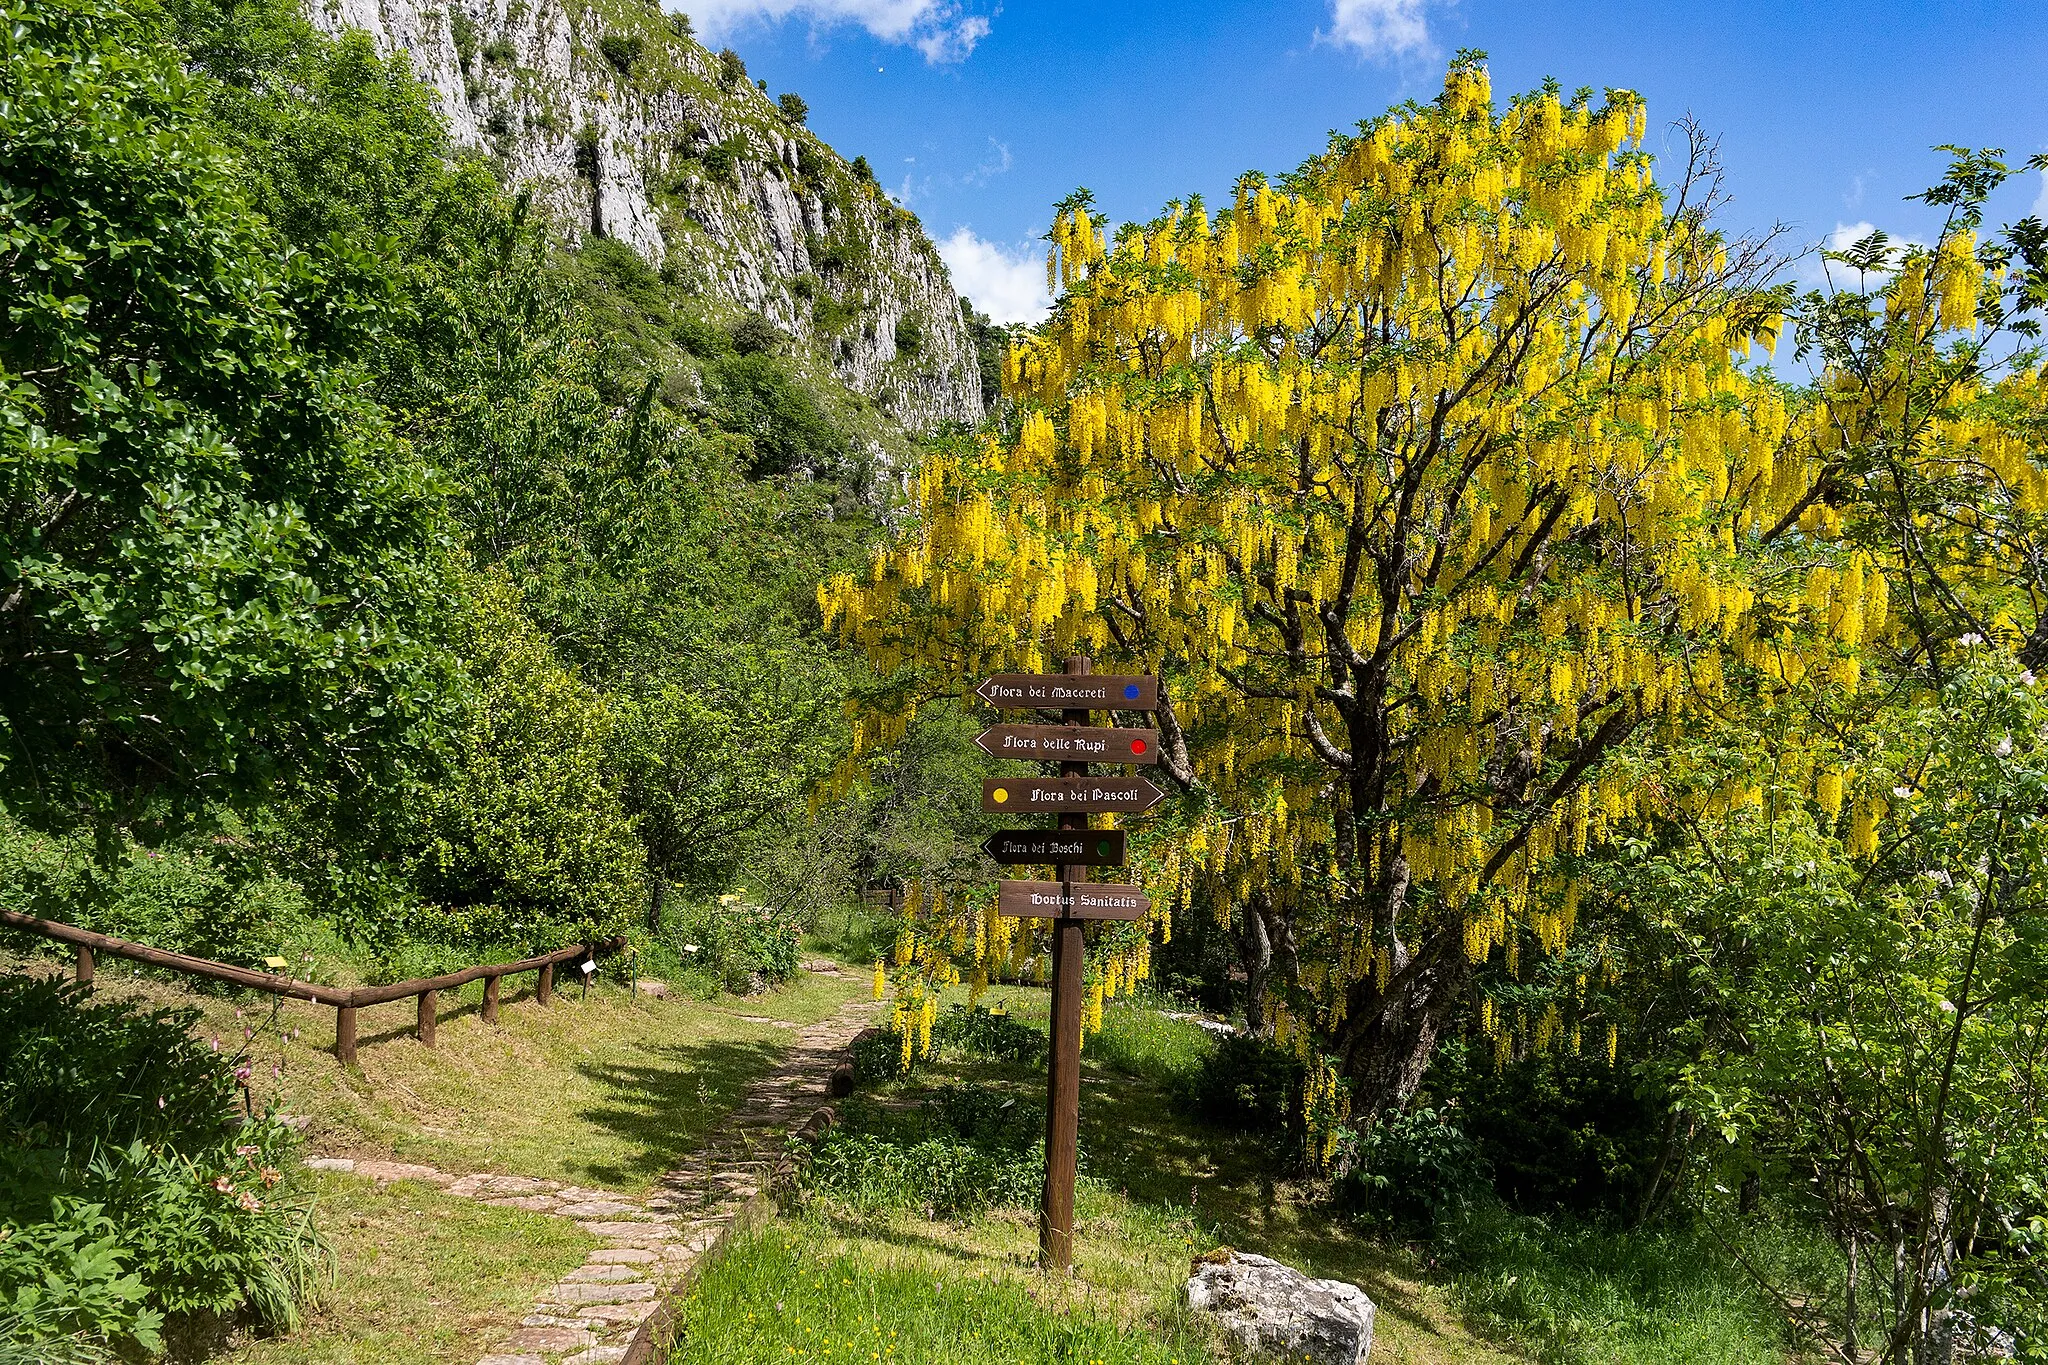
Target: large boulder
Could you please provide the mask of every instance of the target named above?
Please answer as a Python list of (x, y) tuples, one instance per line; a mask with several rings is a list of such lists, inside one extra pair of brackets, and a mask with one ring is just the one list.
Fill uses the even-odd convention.
[(1313, 1278), (1265, 1256), (1223, 1250), (1195, 1260), (1185, 1289), (1190, 1308), (1212, 1314), (1249, 1352), (1312, 1365), (1362, 1365), (1369, 1358), (1376, 1307), (1359, 1287), (1342, 1281)]

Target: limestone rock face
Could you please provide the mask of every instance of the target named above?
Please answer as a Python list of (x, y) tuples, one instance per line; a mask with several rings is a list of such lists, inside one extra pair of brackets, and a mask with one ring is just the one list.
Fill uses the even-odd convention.
[(840, 380), (914, 433), (949, 420), (974, 422), (985, 410), (975, 348), (943, 264), (917, 221), (806, 129), (787, 120), (766, 94), (674, 27), (658, 6), (639, 0), (304, 0), (312, 21), (329, 32), (364, 29), (383, 53), (407, 53), (416, 74), (436, 92), (454, 142), (495, 156), (510, 183), (526, 187), (570, 242), (603, 235), (630, 246), (670, 282), (740, 310), (758, 312), (829, 365)]
[(1252, 1353), (1312, 1365), (1365, 1365), (1372, 1343), (1375, 1304), (1356, 1286), (1341, 1281), (1312, 1278), (1270, 1258), (1254, 1254), (1225, 1252), (1215, 1259), (1197, 1259), (1185, 1290), (1192, 1309), (1215, 1315), (1226, 1331)]

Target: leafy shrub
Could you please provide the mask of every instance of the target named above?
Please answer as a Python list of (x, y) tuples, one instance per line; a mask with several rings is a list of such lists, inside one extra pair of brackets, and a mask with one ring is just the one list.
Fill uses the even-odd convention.
[[(147, 845), (124, 833), (106, 857), (86, 829), (47, 834), (0, 817), (0, 896), (10, 908), (162, 948), (253, 967), (272, 954), (290, 956), (314, 932), (307, 899), (299, 885), (272, 870), (243, 825), (225, 819), (210, 833), (193, 833)], [(35, 951), (64, 951), (44, 944)]]
[(1640, 1088), (1628, 1071), (1609, 1068), (1602, 1059), (1557, 1053), (1535, 1055), (1496, 1069), (1459, 1041), (1444, 1045), (1426, 1083), (1427, 1097), (1438, 1105), (1457, 1104), (1463, 1128), (1491, 1170), (1496, 1191), (1511, 1207), (1530, 1213), (1561, 1209), (1585, 1213), (1633, 1213), (1638, 1209), (1661, 1149), (1666, 1108), (1654, 1090)]
[(208, 1144), (230, 1129), (235, 1088), (231, 1074), (215, 1055), (194, 1043), (189, 1030), (200, 1016), (195, 1009), (142, 1011), (134, 1002), (105, 1000), (72, 981), (11, 974), (0, 977), (0, 1142), (26, 1148), (58, 1147), (86, 1154), (99, 1147), (165, 1141), (175, 1136)]
[(756, 312), (748, 312), (731, 328), (731, 345), (734, 352), (743, 356), (770, 353), (777, 348), (781, 340), (781, 334), (764, 316)]
[(600, 40), (599, 47), (601, 54), (621, 75), (630, 76), (633, 67), (644, 52), (644, 41), (638, 34), (607, 34)]
[(1290, 1053), (1250, 1035), (1227, 1036), (1205, 1059), (1190, 1088), (1189, 1097), (1196, 1112), (1211, 1121), (1254, 1132), (1286, 1132), (1299, 1124), (1300, 1099), (1305, 1075), (1303, 1064)]
[(651, 958), (652, 964), (703, 981), (710, 991), (723, 990), (740, 995), (792, 979), (799, 972), (802, 925), (798, 917), (771, 907), (748, 904), (742, 895), (731, 895), (705, 906), (681, 906), (668, 917)]
[(923, 323), (915, 317), (905, 316), (897, 322), (894, 333), (896, 352), (899, 356), (911, 357), (920, 353), (924, 345), (925, 335)]
[(804, 1179), (807, 1191), (862, 1210), (917, 1209), (929, 1217), (966, 1217), (990, 1208), (1026, 1208), (1037, 1202), (1044, 1178), (1043, 1111), (983, 1086), (950, 1086), (936, 1090), (914, 1114), (896, 1114), (849, 1104), (846, 1125), (830, 1133), (817, 1149)]
[(1337, 1161), (1345, 1171), (1334, 1192), (1339, 1203), (1375, 1221), (1407, 1229), (1431, 1230), (1448, 1214), (1466, 1208), (1488, 1188), (1488, 1169), (1477, 1148), (1458, 1124), (1456, 1111), (1422, 1108), (1385, 1114), (1362, 1131), (1341, 1134)]
[(745, 65), (738, 53), (729, 47), (721, 49), (717, 55), (720, 77), (727, 86), (736, 86), (744, 81), (747, 73)]
[(710, 367), (721, 401), (720, 421), (729, 432), (749, 438), (752, 447), (748, 471), (754, 477), (779, 475), (801, 470), (830, 476), (842, 470), (848, 462), (849, 441), (779, 356), (763, 353), (722, 357)]
[(864, 155), (857, 155), (851, 165), (851, 169), (858, 179), (871, 185), (876, 183), (875, 175), (870, 164)]
[(245, 1314), (269, 1326), (291, 1327), (329, 1255), (289, 1177), (294, 1136), (280, 1124), (233, 1114), (240, 1055), (191, 1036), (192, 1011), (143, 1011), (130, 1002), (103, 1002), (73, 983), (0, 977), (0, 1338), (61, 1343), (78, 1332), (152, 1349), (166, 1319)]
[(802, 126), (808, 121), (808, 103), (799, 95), (794, 92), (785, 92), (777, 99), (778, 107), (784, 119), (793, 126)]
[(672, 33), (678, 37), (685, 38), (694, 37), (695, 31), (693, 22), (688, 14), (679, 11), (669, 15), (669, 22)]
[[(73, 1198), (52, 1200), (51, 1221), (39, 1224), (0, 1227), (0, 1343), (24, 1349), (22, 1359), (43, 1362), (79, 1351), (80, 1340), (132, 1341), (148, 1351), (162, 1350), (163, 1313), (146, 1305), (149, 1289), (128, 1266), (129, 1254), (101, 1207)], [(50, 1348), (50, 1355), (26, 1353), (31, 1348)], [(7, 1358), (6, 1345), (0, 1345), (0, 1361)]]
[(934, 1023), (933, 1037), (941, 1046), (950, 1046), (980, 1057), (1030, 1064), (1042, 1063), (1046, 1054), (1047, 1039), (1045, 1034), (1017, 1020), (999, 1007), (966, 1006), (950, 1004)]
[(854, 1075), (857, 1082), (864, 1084), (892, 1079), (906, 1073), (908, 1069), (903, 1063), (902, 1034), (893, 1029), (877, 1029), (872, 1031), (865, 1030), (854, 1039), (850, 1049)]
[(494, 66), (506, 66), (512, 63), (516, 55), (515, 46), (508, 40), (502, 37), (491, 40), (482, 47), (481, 54), (486, 62)]
[(744, 141), (735, 136), (704, 148), (699, 157), (707, 176), (716, 183), (731, 184), (738, 161), (746, 150)]

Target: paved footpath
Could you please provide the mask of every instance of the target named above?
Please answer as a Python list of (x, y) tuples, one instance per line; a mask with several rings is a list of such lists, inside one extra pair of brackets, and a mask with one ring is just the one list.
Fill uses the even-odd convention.
[(601, 1242), (584, 1264), (547, 1290), (514, 1332), (476, 1365), (613, 1365), (624, 1358), (635, 1330), (656, 1311), (663, 1290), (688, 1274), (766, 1184), (791, 1135), (828, 1102), (827, 1082), (855, 1034), (871, 1020), (873, 1001), (851, 1001), (830, 1019), (798, 1030), (777, 1068), (748, 1088), (735, 1109), (685, 1165), (664, 1176), (645, 1197), (548, 1180), (491, 1174), (453, 1175), (424, 1165), (317, 1157), (307, 1163), (315, 1169), (345, 1171), (384, 1182), (404, 1179), (432, 1183), (454, 1196), (573, 1220)]

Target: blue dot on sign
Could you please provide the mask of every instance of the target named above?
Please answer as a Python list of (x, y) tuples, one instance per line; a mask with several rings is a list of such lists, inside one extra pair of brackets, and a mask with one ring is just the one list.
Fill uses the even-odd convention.
[(1125, 685), (1123, 692), (1126, 699), (1135, 700), (1139, 695), (1140, 688), (1134, 683)]

